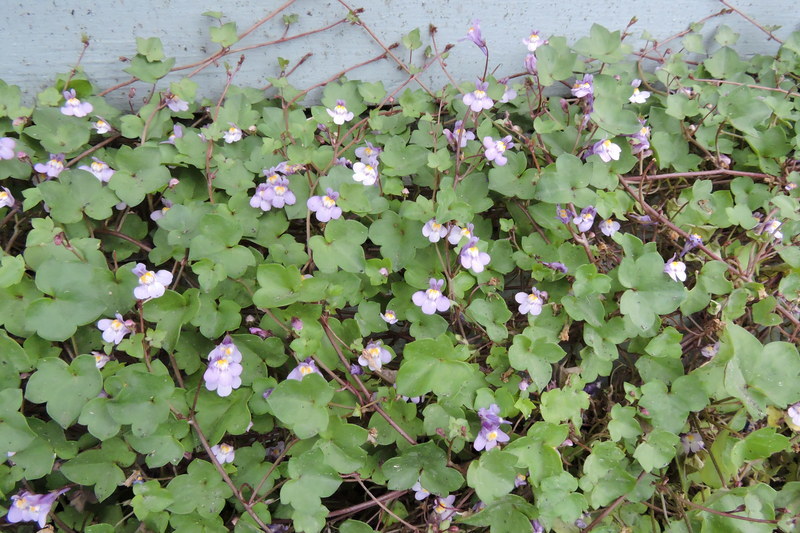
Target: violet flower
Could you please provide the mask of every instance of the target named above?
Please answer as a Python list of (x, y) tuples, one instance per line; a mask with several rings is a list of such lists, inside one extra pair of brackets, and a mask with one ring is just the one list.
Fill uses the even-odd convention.
[(333, 164), (339, 166), (352, 169), (353, 163), (349, 161), (346, 157), (341, 157), (334, 160)]
[(455, 494), (442, 498), (440, 497), (436, 499), (436, 505), (433, 510), (436, 514), (439, 521), (444, 521), (450, 519), (456, 512), (454, 505), (456, 495)]
[(211, 451), (217, 460), (220, 464), (231, 463), (235, 460), (235, 452), (234, 447), (225, 443), (221, 443), (211, 447)]
[(92, 157), (93, 161), (90, 165), (83, 165), (77, 168), (92, 173), (100, 182), (107, 183), (115, 172), (115, 170), (111, 169), (107, 163), (95, 157)]
[(504, 82), (502, 81), (498, 82), (505, 86), (506, 86), (504, 92), (501, 98), (498, 103), (507, 103), (514, 99), (517, 95), (517, 91), (512, 88), (508, 87), (507, 86), (508, 81), (507, 80)]
[(437, 280), (432, 277), (429, 281), (429, 289), (415, 292), (412, 297), (413, 303), (421, 308), (423, 313), (430, 315), (435, 314), (436, 311), (443, 312), (449, 309), (451, 301), (441, 293), (444, 285), (444, 279)]
[(610, 237), (617, 232), (620, 228), (620, 223), (613, 220), (609, 218), (600, 222), (598, 226), (601, 232), (605, 235)]
[(532, 53), (526, 55), (523, 62), (523, 65), (526, 71), (530, 74), (536, 74), (538, 71), (537, 57)]
[(568, 224), (574, 215), (574, 213), (570, 213), (566, 208), (562, 208), (561, 204), (557, 204), (556, 209), (556, 218), (564, 224)]
[(370, 370), (375, 371), (380, 370), (383, 364), (386, 364), (391, 361), (392, 357), (391, 353), (383, 347), (382, 341), (378, 340), (378, 341), (368, 343), (359, 357), (358, 362), (361, 366), (368, 366)]
[(178, 112), (188, 111), (189, 107), (188, 103), (177, 96), (171, 93), (166, 96), (165, 102), (166, 106), (172, 111), (177, 113)]
[(703, 239), (699, 234), (693, 233), (690, 234), (688, 239), (680, 253), (680, 257), (683, 257), (685, 254), (703, 244)]
[(606, 139), (602, 139), (594, 144), (589, 154), (595, 154), (599, 156), (603, 162), (607, 163), (613, 160), (619, 160), (621, 153), (621, 148), (610, 140)]
[(531, 289), (531, 293), (519, 292), (515, 295), (515, 300), (519, 305), (519, 312), (522, 314), (530, 314), (532, 317), (541, 314), (544, 303), (545, 303), (546, 293), (539, 291), (535, 287)]
[(374, 146), (371, 142), (367, 141), (366, 146), (355, 149), (355, 155), (362, 161), (369, 160), (378, 156), (383, 149)]
[(333, 110), (327, 108), (326, 110), (329, 115), (333, 120), (334, 123), (340, 126), (354, 118), (354, 113), (347, 110), (344, 100), (337, 100), (336, 104)]
[(77, 98), (75, 89), (61, 92), (66, 101), (64, 106), (61, 107), (61, 113), (68, 116), (83, 117), (92, 112), (93, 108), (92, 104), (86, 102), (82, 102)]
[(582, 80), (576, 80), (571, 89), (571, 92), (574, 97), (583, 98), (587, 98), (591, 99), (593, 96), (593, 75), (589, 74), (585, 74)]
[(173, 127), (173, 132), (168, 136), (167, 140), (161, 142), (161, 144), (170, 144), (174, 145), (176, 139), (183, 137), (183, 127), (179, 124), (175, 124)]
[(313, 358), (309, 357), (300, 363), (288, 374), (286, 379), (300, 381), (307, 375), (314, 373), (322, 376), (321, 372), (319, 371)]
[(241, 140), (243, 136), (243, 131), (234, 124), (232, 122), (229, 127), (226, 131), (223, 136), (225, 143), (232, 143), (237, 142)]
[(380, 313), (381, 318), (387, 323), (391, 325), (397, 323), (398, 319), (395, 312), (393, 310), (387, 309), (385, 313)]
[(242, 381), (240, 376), (243, 370), (241, 363), (242, 357), (241, 353), (232, 341), (230, 336), (226, 336), (220, 345), (218, 345), (208, 354), (209, 365), (203, 376), (206, 389), (210, 391), (216, 391), (220, 397), (226, 397), (230, 395), (233, 390), (241, 386)]
[(92, 128), (95, 129), (96, 133), (100, 134), (104, 134), (110, 132), (112, 128), (111, 128), (110, 124), (103, 119), (98, 117), (98, 120), (92, 123)]
[(642, 152), (644, 156), (649, 155), (648, 151), (650, 147), (650, 128), (646, 126), (644, 121), (640, 120), (642, 126), (638, 132), (629, 136), (632, 154), (636, 155)]
[(415, 498), (417, 501), (421, 501), (427, 498), (431, 493), (426, 489), (421, 486), (421, 482), (418, 478), (418, 480), (411, 488), (411, 490), (415, 491)]
[(475, 273), (480, 273), (484, 271), (485, 267), (490, 261), (491, 259), (488, 253), (480, 251), (477, 246), (479, 238), (472, 237), (464, 247), (460, 251), (459, 256), (462, 267), (472, 270)]
[(9, 189), (5, 187), (0, 187), (0, 208), (7, 207), (12, 208), (15, 204), (15, 200)]
[(97, 328), (103, 331), (102, 337), (105, 342), (112, 343), (116, 345), (120, 343), (127, 334), (131, 333), (135, 323), (131, 320), (125, 321), (123, 317), (119, 313), (115, 314), (115, 319), (102, 319), (97, 322)]
[(437, 222), (435, 218), (433, 218), (426, 222), (422, 229), (422, 234), (432, 243), (436, 243), (447, 235), (449, 231), (447, 227)]
[(336, 205), (336, 201), (340, 194), (327, 187), (325, 196), (312, 196), (307, 201), (307, 206), (310, 211), (314, 212), (317, 220), (321, 222), (327, 222), (341, 217), (342, 213), (341, 208)]
[(351, 375), (362, 375), (363, 373), (363, 369), (360, 365), (353, 363), (350, 366), (350, 370), (349, 370)]
[(479, 409), (478, 414), (481, 420), (481, 429), (473, 444), (474, 450), (479, 451), (485, 450), (488, 451), (495, 447), (498, 443), (510, 441), (510, 437), (499, 428), (500, 424), (509, 424), (510, 422), (499, 417), (499, 408), (496, 404), (492, 404), (488, 409), (484, 408)]
[(495, 104), (488, 96), (486, 92), (488, 88), (488, 82), (482, 82), (479, 80), (475, 82), (476, 89), (469, 93), (464, 94), (462, 100), (465, 105), (469, 106), (472, 111), (477, 113), (485, 109), (488, 110)]
[(674, 281), (685, 282), (687, 278), (686, 269), (686, 265), (681, 261), (676, 260), (674, 255), (665, 265), (664, 272)]
[(150, 219), (155, 221), (159, 220), (164, 217), (167, 212), (173, 206), (173, 202), (167, 199), (162, 197), (160, 202), (165, 206), (150, 213)]
[(486, 42), (482, 37), (479, 19), (474, 19), (467, 31), (467, 35), (459, 41), (468, 40), (472, 42), (488, 57), (488, 50)]
[(780, 230), (781, 225), (782, 227), (782, 222), (778, 220), (772, 220), (764, 224), (762, 232), (772, 236), (772, 237), (778, 241), (781, 241), (783, 238), (783, 234)]
[(134, 274), (138, 277), (139, 284), (134, 290), (134, 295), (137, 299), (144, 300), (161, 297), (165, 292), (166, 288), (172, 281), (173, 277), (172, 273), (166, 270), (160, 270), (157, 272), (149, 271), (144, 263), (137, 263), (132, 270)]
[(469, 239), (473, 237), (474, 225), (470, 223), (463, 228), (462, 228), (457, 225), (453, 225), (450, 229), (448, 236), (448, 242), (453, 245), (457, 245), (463, 238)]
[(50, 178), (56, 178), (64, 169), (65, 154), (50, 154), (50, 158), (47, 163), (37, 163), (34, 167), (35, 171), (41, 174), (45, 174)]
[(525, 44), (529, 52), (532, 53), (540, 46), (547, 43), (547, 41), (542, 39), (539, 34), (539, 32), (535, 30), (530, 33), (528, 37), (522, 39), (522, 43)]
[(701, 355), (706, 358), (709, 359), (713, 358), (718, 352), (720, 347), (720, 343), (718, 340), (716, 343), (707, 345), (701, 348)]
[(787, 415), (795, 426), (800, 426), (800, 402), (790, 405), (787, 411)]
[(378, 170), (377, 172), (378, 162), (376, 158), (372, 158), (365, 161), (354, 163), (353, 167), (354, 173), (353, 177), (354, 181), (361, 183), (366, 186), (372, 186), (377, 182), (378, 176)]
[(641, 81), (640, 79), (634, 79), (630, 85), (634, 87), (633, 93), (629, 98), (629, 102), (636, 104), (644, 104), (651, 94), (649, 91), (641, 91), (639, 88)]
[(0, 160), (7, 160), (14, 159), (16, 155), (15, 149), (16, 143), (15, 139), (7, 137), (2, 137), (0, 140)]
[(568, 269), (566, 265), (560, 262), (542, 262), (541, 264), (553, 270), (563, 273), (567, 273)]
[(596, 211), (593, 206), (587, 206), (581, 210), (581, 213), (573, 219), (573, 223), (577, 225), (579, 231), (584, 232), (590, 230), (594, 222)]
[(517, 474), (515, 478), (514, 483), (515, 488), (517, 488), (528, 485), (527, 484), (527, 479), (525, 475), (523, 474)]
[(506, 150), (513, 147), (512, 137), (509, 135), (499, 140), (495, 141), (492, 137), (488, 136), (483, 138), (483, 145), (485, 149), (485, 155), (486, 159), (493, 162), (497, 166), (504, 166), (507, 162), (507, 158), (503, 155)]
[(681, 443), (685, 454), (695, 453), (704, 448), (705, 444), (700, 434), (695, 432), (687, 433), (681, 435)]
[(101, 352), (93, 351), (92, 354), (95, 359), (95, 365), (97, 369), (101, 369), (110, 361), (110, 357), (104, 353)]
[(65, 488), (43, 495), (36, 494), (25, 491), (11, 497), (12, 501), (6, 518), (9, 523), (14, 523), (32, 521), (38, 522), (40, 528), (44, 528), (50, 511), (53, 504), (60, 495), (68, 491), (70, 488)]
[(449, 144), (454, 147), (457, 145), (462, 148), (466, 147), (468, 140), (475, 140), (475, 132), (463, 129), (463, 121), (459, 120), (454, 123), (454, 128), (452, 132), (448, 129), (444, 129), (443, 133), (447, 139)]
[(271, 332), (265, 330), (259, 327), (250, 327), (249, 329), (249, 333), (257, 336), (261, 338), (261, 339), (265, 339), (271, 336)]

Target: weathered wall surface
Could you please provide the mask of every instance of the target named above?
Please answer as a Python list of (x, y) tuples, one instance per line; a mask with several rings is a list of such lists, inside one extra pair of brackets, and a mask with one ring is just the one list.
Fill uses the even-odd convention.
[[(62, 0), (4, 1), (4, 16), (0, 23), (0, 77), (32, 95), (50, 83), (55, 73), (69, 70), (82, 49), (81, 34), (86, 33), (92, 41), (81, 64), (100, 90), (129, 78), (119, 57), (135, 55), (135, 37), (160, 37), (168, 56), (176, 57), (178, 66), (196, 62), (219, 49), (208, 37), (210, 27), (218, 22), (201, 14), (208, 10), (222, 10), (227, 20), (237, 22), (241, 31), (287, 2), (283, 0), (114, 0), (71, 2)], [(626, 1), (596, 0), (507, 0), (500, 2), (449, 0), (349, 0), (351, 8), (364, 7), (363, 20), (387, 46), (414, 28), (421, 27), (424, 46), (430, 43), (426, 30), (431, 23), (438, 27), (437, 43), (458, 43), (472, 18), (480, 18), (498, 76), (520, 71), (526, 50), (520, 41), (533, 28), (545, 35), (565, 35), (570, 41), (586, 35), (594, 22), (611, 29), (623, 29), (634, 16), (640, 21), (632, 27), (631, 43), (636, 43), (644, 30), (660, 40), (685, 29), (689, 25), (726, 7), (716, 0)], [(360, 26), (341, 24), (328, 31), (286, 43), (246, 52), (246, 60), (234, 83), (258, 88), (278, 73), (277, 58), (282, 57), (294, 62), (310, 51), (313, 55), (290, 77), (295, 87), (307, 87), (323, 80), (341, 70), (380, 54), (381, 49)], [(781, 25), (775, 35), (784, 36), (800, 27), (795, 0), (731, 0), (732, 4), (765, 25)], [(314, 30), (343, 18), (348, 11), (338, 0), (296, 0), (282, 12), (299, 14), (299, 21), (291, 27), (289, 35)], [(711, 19), (704, 28), (709, 35), (719, 24), (727, 24), (742, 35), (736, 47), (744, 53), (768, 53), (777, 47), (760, 30), (735, 13)], [(456, 80), (470, 80), (482, 72), (483, 56), (470, 42), (461, 42), (452, 50), (446, 66)], [(363, 67), (349, 74), (350, 78), (383, 80), (388, 88), (408, 78), (390, 59)], [(219, 95), (225, 81), (223, 64), (206, 69), (195, 77), (205, 96)], [(242, 47), (279, 38), (285, 31), (279, 15), (233, 47)], [(448, 81), (437, 66), (422, 78), (435, 87)], [(127, 89), (112, 93), (112, 100), (122, 105), (127, 98)], [(150, 88), (140, 85), (138, 99)], [(239, 55), (226, 58), (234, 64)]]

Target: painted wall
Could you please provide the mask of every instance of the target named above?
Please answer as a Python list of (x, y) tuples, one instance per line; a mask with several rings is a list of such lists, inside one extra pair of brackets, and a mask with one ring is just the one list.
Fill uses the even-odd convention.
[[(92, 42), (81, 63), (98, 88), (104, 89), (128, 78), (120, 57), (135, 55), (135, 37), (159, 37), (164, 42), (166, 55), (176, 57), (178, 66), (193, 63), (219, 50), (208, 38), (209, 28), (217, 22), (201, 14), (208, 10), (223, 10), (227, 21), (236, 21), (241, 31), (284, 4), (286, 0), (124, 0), (81, 1), (48, 0), (17, 1), (3, 0), (4, 16), (0, 22), (0, 77), (9, 83), (20, 85), (30, 97), (49, 84), (55, 73), (68, 71), (82, 50), (81, 33), (87, 34)], [(634, 15), (640, 20), (632, 29), (632, 44), (646, 31), (660, 40), (685, 29), (687, 25), (719, 11), (726, 6), (715, 0), (657, 0), (633, 1), (587, 0), (510, 0), (488, 2), (484, 0), (349, 0), (351, 8), (364, 7), (363, 20), (385, 44), (391, 44), (411, 30), (420, 26), (424, 46), (430, 43), (426, 30), (431, 23), (438, 27), (437, 43), (457, 43), (446, 62), (448, 70), (457, 80), (471, 80), (483, 70), (483, 55), (470, 42), (459, 42), (472, 18), (480, 18), (498, 76), (520, 71), (526, 50), (520, 41), (533, 28), (545, 35), (565, 35), (572, 41), (588, 34), (590, 26), (596, 22), (610, 29), (623, 29)], [(343, 69), (378, 55), (382, 50), (362, 28), (343, 23), (330, 30), (290, 42), (246, 52), (246, 60), (234, 83), (255, 87), (265, 86), (267, 77), (278, 75), (277, 56), (294, 62), (310, 51), (313, 55), (290, 78), (293, 85), (303, 88), (321, 81)], [(736, 7), (766, 25), (784, 25), (775, 35), (784, 36), (800, 27), (795, 0), (730, 0)], [(296, 13), (300, 20), (290, 28), (290, 35), (320, 28), (344, 17), (347, 11), (338, 0), (295, 0), (282, 14)], [(777, 47), (757, 28), (735, 13), (711, 19), (703, 29), (708, 34), (724, 22), (742, 35), (736, 47), (744, 53), (769, 53)], [(383, 80), (388, 88), (407, 78), (390, 59), (361, 68), (348, 75), (354, 79)], [(218, 96), (225, 82), (224, 66), (220, 65), (205, 70), (194, 78), (202, 86), (202, 95)], [(279, 15), (233, 47), (246, 46), (279, 38), (284, 31)], [(448, 81), (436, 66), (423, 79), (434, 88)], [(118, 106), (127, 103), (128, 88), (112, 93), (111, 98)], [(135, 100), (139, 101), (150, 88), (140, 84)], [(234, 64), (239, 55), (226, 58)]]

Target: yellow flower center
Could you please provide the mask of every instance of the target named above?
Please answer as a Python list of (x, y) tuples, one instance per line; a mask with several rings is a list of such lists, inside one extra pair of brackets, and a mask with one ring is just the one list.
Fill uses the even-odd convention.
[(487, 434), (487, 440), (493, 441), (497, 439), (498, 435), (497, 431), (492, 431)]
[(592, 219), (593, 217), (593, 215), (589, 213), (586, 213), (582, 215), (583, 220), (588, 221)]
[(639, 133), (644, 136), (648, 135), (650, 131), (649, 127), (645, 126), (641, 128)]
[(472, 236), (471, 232), (469, 229), (465, 228), (461, 230), (461, 235), (468, 238)]
[(233, 134), (238, 132), (238, 128), (234, 127), (230, 127), (228, 131), (228, 132)]
[(364, 149), (364, 153), (369, 156), (370, 155), (374, 152), (373, 151), (371, 148), (367, 147), (365, 148)]
[(529, 294), (527, 298), (530, 303), (534, 303), (539, 301), (541, 299), (535, 294)]
[(97, 162), (93, 162), (91, 165), (92, 170), (96, 171), (100, 171), (104, 170), (107, 166), (105, 163)]
[(467, 250), (470, 255), (473, 256), (477, 256), (479, 253), (479, 249), (476, 247), (478, 246), (472, 246)]
[(395, 313), (391, 311), (387, 311), (384, 316), (385, 316), (386, 319), (392, 320), (396, 318), (396, 317)]
[(639, 94), (640, 90), (638, 88), (634, 88), (633, 90), (633, 94), (635, 95)]
[(231, 346), (227, 346), (223, 348), (223, 351), (225, 355), (230, 355), (233, 353), (233, 349)]
[(345, 106), (341, 105), (337, 105), (336, 107), (335, 105), (334, 111), (338, 114), (343, 114), (347, 113), (347, 109)]
[(269, 183), (273, 183), (279, 179), (281, 177), (276, 173), (271, 174), (273, 175), (268, 176), (266, 181)]
[(559, 209), (559, 217), (562, 218), (567, 218), (568, 216), (568, 214), (566, 210), (565, 209), (561, 209), (560, 211)]
[(4, 191), (0, 191), (0, 199), (4, 200), (8, 198), (9, 194)]
[(327, 195), (322, 198), (322, 202), (325, 207), (330, 208), (334, 206), (335, 204), (335, 200)]
[(51, 159), (49, 162), (51, 166), (61, 169), (63, 169), (63, 163), (60, 161), (56, 159)]
[(67, 100), (67, 104), (74, 106), (80, 105), (80, 100), (77, 98), (74, 97)]
[(533, 33), (529, 36), (529, 40), (532, 41), (538, 41), (539, 39), (539, 38), (538, 34)]
[(370, 173), (374, 172), (374, 170), (372, 166), (368, 164), (366, 165), (365, 166), (365, 171), (366, 173)]
[(95, 124), (97, 128), (103, 128), (108, 126), (108, 125), (105, 121), (101, 120), (98, 120)]
[(431, 225), (432, 230), (437, 231), (440, 229), (441, 229), (442, 225), (436, 222), (432, 222)]
[(484, 98), (486, 95), (485, 91), (478, 89), (477, 89), (472, 93), (478, 98)]
[(441, 514), (445, 512), (446, 510), (446, 506), (441, 503), (438, 503), (435, 509), (435, 512), (439, 514)]
[(232, 447), (229, 445), (225, 444), (221, 444), (219, 450), (220, 448), (220, 452), (224, 454), (228, 454), (232, 451)]
[(369, 357), (373, 359), (379, 356), (380, 352), (380, 348), (376, 347), (374, 347), (367, 350), (366, 349), (368, 356)]
[(139, 278), (140, 283), (145, 284), (150, 284), (154, 282), (155, 280), (155, 276), (153, 272), (152, 271), (148, 271)]
[(309, 365), (301, 365), (299, 369), (300, 374), (305, 375), (303, 376), (313, 373), (313, 368)]
[(94, 355), (95, 358), (97, 363), (101, 362), (105, 357), (105, 355), (103, 354), (98, 354)]
[(19, 508), (23, 508), (27, 506), (27, 500), (24, 498), (18, 498), (14, 503), (15, 507)]
[(283, 195), (286, 191), (286, 187), (284, 186), (276, 186), (274, 189), (275, 193), (278, 195)]
[(671, 264), (671, 265), (673, 269), (677, 269), (679, 267), (680, 263), (681, 262), (675, 261), (674, 260)]
[(609, 140), (607, 140), (603, 142), (603, 146), (606, 148), (609, 148), (612, 144), (613, 143)]
[(504, 152), (507, 148), (506, 144), (502, 141), (498, 141), (496, 145), (496, 149), (501, 152)]
[(117, 319), (114, 319), (111, 323), (111, 328), (118, 331), (124, 327), (124, 324)]
[(227, 358), (223, 357), (215, 361), (215, 364), (219, 370), (227, 370), (230, 364), (230, 362)]
[(432, 300), (438, 299), (441, 294), (440, 290), (434, 289), (429, 289), (425, 292), (427, 292), (427, 297)]
[(605, 221), (606, 225), (611, 226), (612, 226), (613, 222), (613, 220), (612, 219), (608, 219)]

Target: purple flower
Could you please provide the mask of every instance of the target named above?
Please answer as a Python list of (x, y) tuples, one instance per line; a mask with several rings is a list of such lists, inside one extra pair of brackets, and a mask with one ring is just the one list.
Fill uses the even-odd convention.
[(15, 204), (15, 200), (9, 189), (5, 187), (0, 187), (0, 208), (7, 207), (12, 208)]
[(581, 213), (573, 219), (573, 223), (577, 225), (579, 231), (584, 232), (588, 231), (593, 225), (596, 212), (595, 208), (592, 206), (587, 206), (581, 210)]
[(62, 92), (62, 94), (66, 100), (65, 105), (61, 107), (61, 113), (68, 116), (83, 117), (92, 112), (93, 106), (87, 102), (81, 102), (76, 96), (76, 91), (72, 88), (71, 90)]
[(266, 178), (266, 184), (271, 187), (284, 177), (282, 174), (282, 170), (280, 169), (281, 165), (263, 170), (262, 171)]
[(210, 448), (217, 461), (221, 464), (230, 463), (234, 461), (235, 457), (235, 452), (234, 447), (225, 443), (221, 443)]
[(166, 213), (173, 206), (173, 202), (167, 199), (162, 197), (160, 202), (165, 206), (153, 212), (150, 215), (150, 219), (154, 221), (160, 220)]
[(452, 245), (456, 245), (464, 238), (470, 239), (473, 235), (474, 225), (470, 223), (463, 228), (462, 228), (457, 225), (453, 225), (450, 229), (448, 236), (448, 240)]
[(531, 521), (532, 533), (544, 533), (544, 528), (538, 520), (533, 520)]
[(373, 157), (373, 158), (355, 163), (353, 166), (354, 173), (353, 177), (354, 181), (361, 183), (366, 186), (370, 186), (375, 184), (378, 178), (378, 170), (377, 172), (378, 163), (377, 159)]
[(610, 140), (606, 139), (602, 139), (594, 144), (588, 155), (595, 154), (599, 156), (603, 162), (609, 163), (612, 160), (619, 160), (621, 152), (621, 148)]
[(543, 265), (553, 270), (563, 273), (567, 273), (568, 269), (566, 265), (560, 262), (542, 262)]
[(50, 178), (56, 178), (64, 169), (65, 154), (50, 154), (50, 158), (47, 163), (37, 163), (34, 167), (35, 171), (41, 174), (45, 174)]
[(230, 123), (230, 127), (226, 131), (223, 136), (225, 143), (232, 143), (240, 141), (242, 138), (243, 134), (242, 130), (232, 123)]
[(296, 332), (301, 332), (304, 326), (304, 324), (302, 320), (298, 317), (292, 317), (291, 320), (291, 325), (292, 329)]
[(354, 113), (347, 110), (344, 100), (337, 100), (336, 105), (333, 110), (330, 109), (326, 109), (327, 112), (332, 119), (334, 123), (338, 125), (342, 125), (346, 122), (351, 121), (354, 117)]
[(353, 164), (345, 157), (341, 157), (339, 158), (334, 160), (334, 165), (341, 166), (347, 168), (352, 168)]
[(649, 91), (640, 91), (639, 87), (641, 83), (641, 79), (635, 79), (630, 83), (634, 87), (633, 93), (629, 98), (629, 103), (641, 104), (645, 103), (651, 94)]
[(525, 70), (530, 74), (536, 74), (538, 70), (537, 69), (537, 57), (532, 53), (527, 55), (526, 55), (523, 62)]
[(518, 487), (526, 486), (527, 484), (526, 476), (523, 474), (517, 474), (515, 478), (514, 483), (515, 488), (520, 488)]
[(456, 495), (449, 495), (444, 498), (436, 498), (436, 506), (433, 508), (440, 522), (450, 519), (455, 514), (456, 510), (454, 506)]
[(436, 243), (448, 234), (448, 228), (443, 225), (438, 223), (435, 218), (425, 223), (422, 229), (422, 234), (432, 243)]
[(112, 342), (116, 345), (120, 343), (127, 334), (131, 333), (135, 323), (131, 320), (125, 321), (121, 315), (118, 312), (115, 319), (102, 319), (97, 322), (97, 327), (103, 331), (102, 337), (105, 342)]
[(474, 19), (471, 24), (467, 31), (467, 35), (459, 41), (467, 40), (472, 41), (484, 54), (488, 56), (488, 49), (486, 43), (481, 34), (480, 22), (479, 19)]
[(681, 443), (685, 454), (695, 453), (704, 448), (705, 444), (700, 434), (695, 432), (687, 433), (681, 435)]
[(542, 39), (539, 33), (540, 32), (533, 30), (528, 37), (522, 39), (522, 43), (526, 45), (529, 52), (533, 53), (540, 46), (547, 43), (547, 41)]
[(96, 178), (102, 182), (107, 183), (115, 172), (115, 170), (111, 169), (105, 162), (95, 157), (92, 157), (93, 161), (90, 166), (84, 165), (77, 168), (92, 173)]
[(101, 352), (93, 351), (92, 354), (94, 357), (96, 362), (95, 363), (97, 369), (102, 369), (110, 360), (109, 356)]
[(649, 155), (648, 151), (650, 147), (650, 128), (646, 126), (644, 121), (640, 120), (642, 127), (637, 133), (629, 136), (632, 149), (632, 154), (644, 153), (645, 156)]
[(175, 140), (183, 137), (183, 127), (179, 124), (175, 124), (173, 127), (173, 133), (170, 134), (167, 140), (160, 142), (163, 144), (175, 144)]
[(683, 257), (685, 254), (703, 244), (703, 238), (698, 234), (692, 232), (689, 237), (682, 250), (681, 249), (680, 257)]
[(378, 156), (383, 149), (374, 146), (371, 142), (367, 141), (366, 146), (355, 149), (355, 155), (362, 161), (369, 160)]
[(493, 162), (496, 166), (504, 166), (507, 162), (507, 158), (503, 155), (506, 150), (513, 147), (512, 137), (510, 135), (496, 141), (492, 137), (488, 136), (483, 138), (483, 145), (485, 149), (485, 155), (486, 159)]
[(93, 130), (94, 128), (98, 134), (104, 134), (110, 132), (112, 128), (104, 119), (98, 117), (98, 120), (92, 123)]
[(795, 426), (800, 426), (800, 401), (790, 406), (787, 410), (787, 415)]
[(272, 188), (268, 189), (265, 193), (274, 208), (281, 208), (285, 205), (294, 205), (296, 202), (296, 198), (293, 192), (289, 188), (289, 183), (288, 179), (284, 178), (278, 181)]
[(7, 160), (14, 159), (16, 156), (15, 148), (16, 142), (13, 138), (3, 137), (0, 140), (0, 160)]
[(134, 295), (137, 299), (144, 300), (161, 297), (165, 293), (166, 287), (173, 281), (173, 276), (168, 270), (160, 270), (157, 272), (149, 271), (144, 263), (138, 263), (131, 271), (138, 277), (139, 285), (134, 290)]
[(531, 380), (527, 377), (523, 377), (525, 378), (522, 378), (518, 385), (518, 389), (522, 392), (523, 392), (527, 391), (531, 384)]
[(315, 373), (321, 376), (321, 373), (318, 369), (314, 361), (311, 357), (307, 357), (304, 361), (300, 363), (288, 374), (286, 379), (301, 381), (308, 374)]
[(532, 316), (536, 316), (540, 314), (545, 301), (546, 293), (541, 292), (535, 288), (532, 288), (530, 294), (523, 292), (518, 292), (515, 296), (515, 300), (519, 305), (519, 312), (522, 314), (529, 314)]
[(8, 523), (14, 523), (32, 521), (36, 521), (42, 529), (44, 527), (49, 513), (53, 504), (58, 497), (69, 490), (69, 488), (65, 488), (43, 495), (35, 494), (25, 491), (11, 497), (12, 501), (7, 516)]
[(509, 102), (514, 99), (517, 95), (517, 91), (512, 88), (507, 87), (507, 80), (505, 83), (501, 81), (500, 83), (505, 86), (505, 90), (499, 102), (500, 103), (505, 103)]
[(207, 390), (212, 391), (216, 390), (217, 394), (221, 397), (229, 396), (233, 390), (241, 386), (242, 381), (240, 377), (243, 369), (241, 364), (242, 357), (241, 353), (231, 340), (230, 336), (226, 336), (221, 344), (216, 346), (208, 355), (209, 365), (203, 376)]
[(463, 129), (463, 121), (459, 120), (454, 123), (454, 128), (452, 132), (448, 129), (444, 129), (443, 132), (449, 143), (451, 145), (455, 147), (457, 145), (464, 148), (469, 140), (475, 140), (475, 132)]
[(166, 106), (172, 111), (177, 113), (178, 112), (188, 111), (189, 107), (189, 104), (175, 95), (171, 93), (166, 96), (165, 102)]
[(477, 113), (484, 109), (488, 110), (495, 104), (488, 96), (486, 92), (488, 88), (488, 82), (482, 82), (479, 80), (475, 82), (476, 89), (472, 92), (464, 94), (462, 101), (465, 105), (469, 106), (472, 111)]
[(709, 359), (713, 358), (718, 352), (720, 347), (720, 343), (718, 340), (716, 343), (707, 345), (701, 348), (701, 355), (706, 358)]
[(387, 309), (385, 313), (380, 313), (381, 318), (387, 323), (390, 324), (394, 324), (398, 322), (398, 318), (393, 310)]
[(481, 421), (482, 425), (493, 426), (498, 426), (503, 423), (510, 424), (510, 422), (499, 417), (500, 407), (496, 404), (492, 404), (487, 408), (479, 408), (478, 415)]
[(423, 500), (430, 496), (430, 492), (426, 489), (421, 486), (420, 479), (411, 487), (411, 490), (415, 491), (415, 500), (419, 501)]
[(441, 293), (444, 283), (444, 279), (437, 280), (432, 277), (429, 281), (429, 289), (415, 292), (412, 297), (413, 303), (421, 308), (423, 313), (430, 315), (435, 314), (436, 311), (443, 312), (449, 309), (451, 301)]
[(620, 223), (613, 220), (609, 218), (600, 222), (598, 226), (603, 234), (610, 237), (620, 229)]
[(510, 438), (506, 433), (499, 429), (500, 424), (509, 424), (510, 422), (499, 417), (499, 407), (495, 404), (491, 404), (489, 408), (483, 408), (479, 409), (478, 414), (481, 421), (481, 429), (473, 444), (474, 450), (479, 451), (484, 450), (488, 451), (495, 447), (499, 442), (508, 442)]
[(649, 215), (641, 215), (634, 213), (625, 215), (629, 218), (631, 218), (638, 223), (647, 226), (655, 224)]
[(477, 246), (479, 238), (472, 237), (468, 242), (461, 250), (459, 254), (460, 260), (462, 267), (469, 269), (476, 273), (482, 272), (491, 259), (488, 253), (480, 251)]
[(678, 281), (683, 282), (687, 279), (686, 269), (686, 265), (681, 261), (676, 260), (673, 255), (673, 258), (665, 264), (664, 272), (674, 281)]
[(342, 214), (341, 208), (336, 205), (336, 201), (339, 197), (339, 193), (334, 191), (330, 188), (326, 188), (326, 196), (312, 196), (307, 201), (307, 206), (310, 211), (314, 212), (318, 221), (323, 222), (327, 222), (333, 219), (338, 219)]
[(392, 357), (391, 353), (382, 346), (382, 341), (371, 342), (367, 344), (357, 362), (362, 366), (368, 366), (370, 370), (376, 371), (381, 369), (383, 364), (385, 364), (391, 361)]
[(250, 326), (249, 331), (251, 334), (259, 336), (261, 339), (265, 339), (271, 336), (271, 333), (259, 327), (251, 327)]
[(574, 215), (574, 213), (572, 213), (565, 208), (564, 208), (559, 204), (557, 204), (556, 209), (556, 218), (564, 224), (568, 224)]
[(762, 232), (771, 235), (775, 239), (779, 241), (783, 240), (783, 234), (780, 230), (781, 225), (782, 227), (782, 222), (778, 220), (772, 220), (765, 223), (763, 226)]
[(363, 374), (363, 368), (359, 365), (354, 363), (350, 365), (350, 374), (353, 375), (359, 375)]
[(592, 98), (593, 96), (593, 76), (590, 74), (585, 74), (582, 80), (576, 80), (571, 90), (572, 95), (576, 97), (581, 98), (587, 97)]

